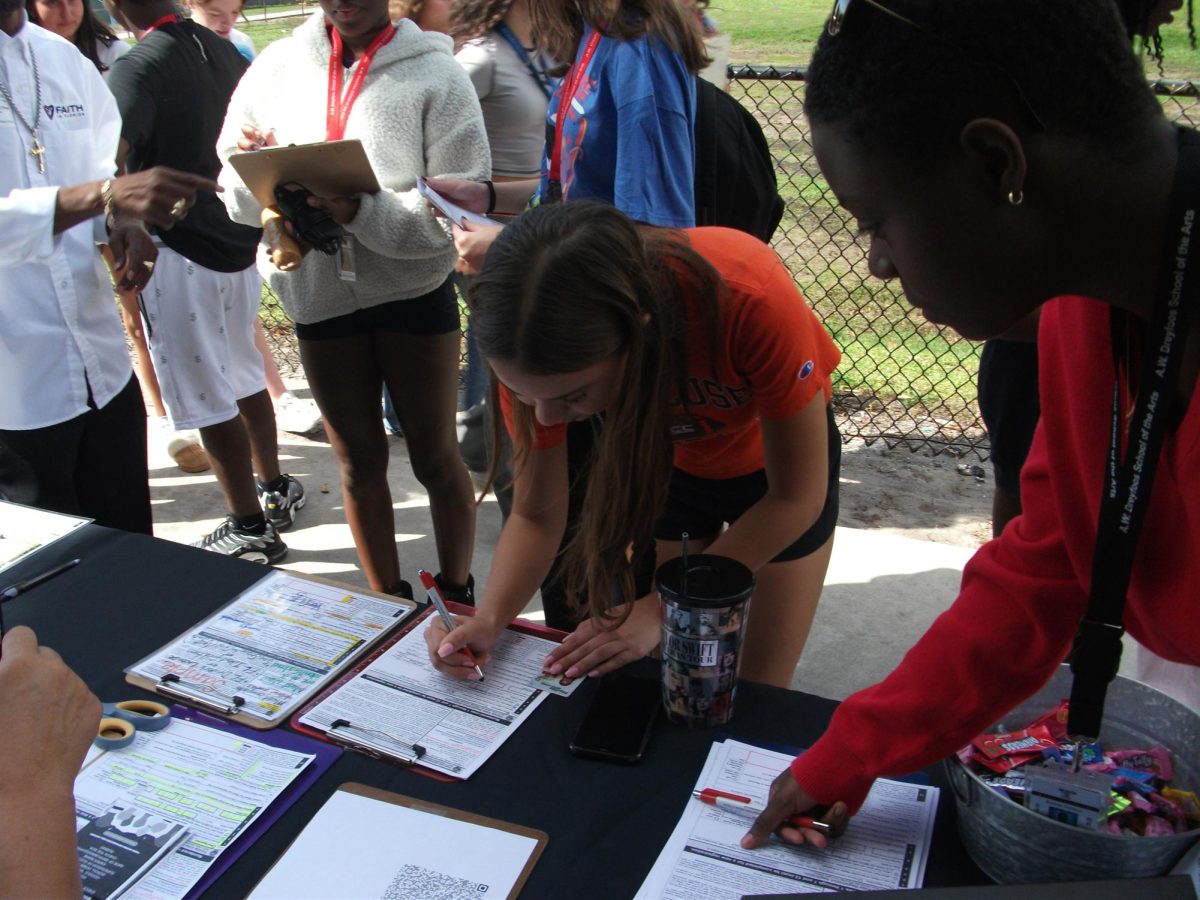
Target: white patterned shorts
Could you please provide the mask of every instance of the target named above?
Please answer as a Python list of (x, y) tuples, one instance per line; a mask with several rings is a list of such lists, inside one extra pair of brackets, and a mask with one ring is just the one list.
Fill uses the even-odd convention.
[(150, 354), (171, 424), (177, 429), (199, 428), (222, 423), (238, 416), (237, 401), (265, 389), (264, 361), (254, 342), (253, 326), (261, 301), (261, 278), (253, 265), (239, 272), (221, 273), (202, 267), (165, 246), (159, 245), (159, 256), (151, 279), (142, 296)]

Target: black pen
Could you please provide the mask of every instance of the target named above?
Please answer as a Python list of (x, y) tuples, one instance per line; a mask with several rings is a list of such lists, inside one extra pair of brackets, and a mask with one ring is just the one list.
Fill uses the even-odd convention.
[(72, 568), (80, 563), (80, 559), (76, 558), (67, 561), (47, 571), (27, 580), (19, 582), (0, 591), (0, 602), (10, 600), (27, 591)]
[[(68, 561), (28, 580), (16, 583), (0, 592), (0, 605), (26, 591), (72, 568), (79, 563), (81, 559), (77, 558)], [(2, 612), (0, 610), (0, 644), (2, 644), (5, 631)]]

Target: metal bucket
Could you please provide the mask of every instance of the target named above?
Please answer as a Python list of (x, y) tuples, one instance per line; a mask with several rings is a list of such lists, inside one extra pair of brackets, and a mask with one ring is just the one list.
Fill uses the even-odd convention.
[[(997, 793), (953, 756), (943, 762), (956, 797), (960, 836), (971, 857), (986, 874), (999, 883), (1033, 883), (1131, 877), (1150, 877), (1165, 874), (1200, 836), (1200, 830), (1159, 837), (1123, 836), (1071, 826), (1043, 816)], [(1162, 745), (1170, 752), (1174, 768), (1173, 785), (1185, 790), (1200, 790), (1200, 716), (1172, 698), (1139, 682), (1119, 677), (1109, 686), (1101, 738), (1102, 745), (1116, 749), (1139, 749)], [(988, 730), (1001, 733), (1023, 727), (1070, 695), (1071, 673), (1064, 665), (1045, 687)]]

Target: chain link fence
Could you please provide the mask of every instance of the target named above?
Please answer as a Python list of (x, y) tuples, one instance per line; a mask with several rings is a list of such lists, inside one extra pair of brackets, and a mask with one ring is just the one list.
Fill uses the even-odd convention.
[[(975, 399), (980, 344), (961, 338), (952, 330), (925, 322), (905, 301), (897, 283), (883, 283), (868, 277), (864, 242), (859, 240), (852, 219), (840, 208), (816, 165), (802, 105), (806, 70), (736, 65), (730, 68), (730, 92), (759, 118), (778, 166), (779, 189), (787, 207), (773, 244), (844, 354), (834, 379), (834, 405), (843, 439), (881, 440), (928, 453), (986, 458), (988, 444)], [(302, 375), (292, 326), (270, 287), (264, 288), (263, 322), (283, 375)], [(1200, 84), (1160, 80), (1151, 83), (1170, 118), (1190, 125), (1200, 122)]]

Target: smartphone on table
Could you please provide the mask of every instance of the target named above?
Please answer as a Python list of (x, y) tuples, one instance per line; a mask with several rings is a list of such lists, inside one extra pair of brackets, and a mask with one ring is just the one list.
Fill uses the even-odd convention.
[(602, 680), (579, 728), (569, 745), (570, 752), (578, 756), (628, 764), (636, 763), (644, 757), (654, 725), (662, 705), (660, 680), (622, 674), (608, 675)]

